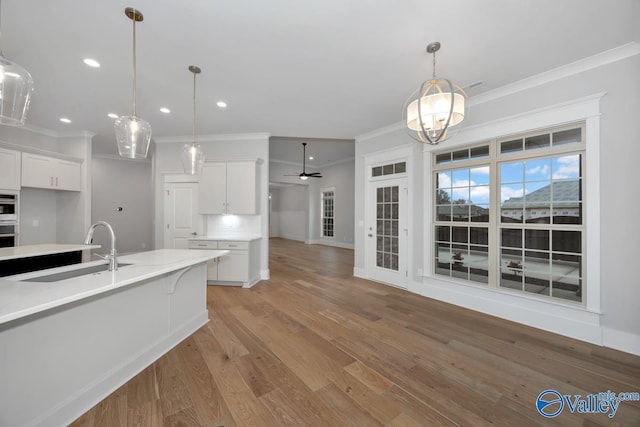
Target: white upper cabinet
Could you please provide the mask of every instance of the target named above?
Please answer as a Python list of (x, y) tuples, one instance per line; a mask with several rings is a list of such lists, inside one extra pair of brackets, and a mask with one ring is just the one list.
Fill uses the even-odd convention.
[(21, 164), (21, 152), (17, 151), (0, 148), (0, 189), (9, 190), (20, 190)]
[(81, 163), (28, 153), (22, 153), (22, 187), (29, 187), (44, 188), (58, 190), (77, 191), (81, 191)]
[(207, 162), (203, 167), (200, 179), (200, 214), (257, 214), (256, 191), (256, 161), (239, 161), (237, 162)]

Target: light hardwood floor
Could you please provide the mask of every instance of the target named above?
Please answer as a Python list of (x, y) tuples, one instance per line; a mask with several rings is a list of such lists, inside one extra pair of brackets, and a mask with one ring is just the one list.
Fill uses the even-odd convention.
[(544, 419), (535, 409), (535, 399), (541, 391), (551, 388), (566, 394), (586, 395), (603, 391), (640, 392), (640, 357), (580, 342), (446, 304), (352, 276), (353, 251), (272, 238), (270, 254), (271, 279), (250, 288), (208, 287), (209, 323), (77, 420), (72, 426), (404, 426), (515, 426), (538, 425), (579, 426), (640, 426), (640, 402), (622, 402), (613, 420), (602, 414), (570, 414), (567, 409), (555, 419)]

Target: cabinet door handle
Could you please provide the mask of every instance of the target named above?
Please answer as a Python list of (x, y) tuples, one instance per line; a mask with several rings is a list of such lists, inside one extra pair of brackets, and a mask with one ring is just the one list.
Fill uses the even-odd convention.
[(57, 188), (58, 184), (58, 177), (55, 177), (55, 185)]
[(53, 186), (54, 186), (54, 178), (55, 177), (51, 176), (51, 181), (50, 185)]

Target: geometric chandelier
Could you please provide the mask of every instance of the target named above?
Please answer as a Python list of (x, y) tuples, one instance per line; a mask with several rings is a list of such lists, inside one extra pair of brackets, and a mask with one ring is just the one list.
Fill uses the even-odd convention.
[(451, 137), (460, 129), (460, 123), (468, 116), (469, 104), (468, 97), (463, 89), (449, 80), (436, 78), (436, 65), (435, 54), (440, 48), (440, 42), (434, 42), (427, 46), (427, 52), (433, 54), (433, 74), (431, 79), (423, 82), (419, 88), (410, 96), (403, 108), (403, 120), (406, 124), (409, 135), (420, 142), (434, 145)]

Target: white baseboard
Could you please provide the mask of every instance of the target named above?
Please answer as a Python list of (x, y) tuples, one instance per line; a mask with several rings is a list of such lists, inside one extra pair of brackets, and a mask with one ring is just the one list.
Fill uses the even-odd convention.
[(411, 283), (408, 289), (424, 296), (501, 318), (602, 346), (602, 334), (600, 324), (600, 314), (586, 310), (582, 307), (559, 304), (509, 292), (501, 292), (477, 286), (466, 285), (444, 281), (424, 276), (423, 283)]
[(356, 267), (354, 266), (353, 270), (353, 274), (354, 276), (359, 278), (366, 279), (366, 272), (364, 268)]
[(134, 355), (126, 362), (116, 367), (95, 380), (92, 384), (72, 395), (66, 401), (39, 417), (29, 425), (36, 426), (68, 425), (75, 420), (162, 356), (208, 322), (208, 313), (205, 309), (179, 329), (173, 332), (152, 346)]
[(270, 278), (270, 271), (269, 269), (265, 269), (260, 271), (260, 280), (269, 280)]
[(603, 327), (602, 330), (602, 341), (604, 346), (640, 356), (640, 335)]
[(338, 242), (333, 240), (327, 239), (312, 239), (314, 240), (309, 240), (304, 243), (311, 244), (316, 244), (335, 247), (354, 250), (354, 243)]

